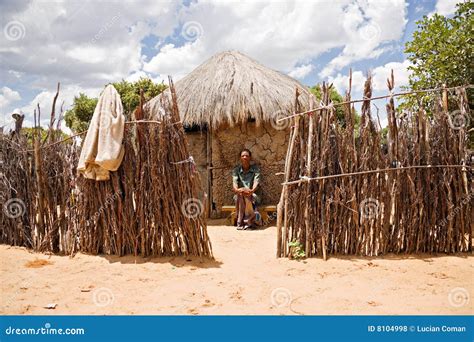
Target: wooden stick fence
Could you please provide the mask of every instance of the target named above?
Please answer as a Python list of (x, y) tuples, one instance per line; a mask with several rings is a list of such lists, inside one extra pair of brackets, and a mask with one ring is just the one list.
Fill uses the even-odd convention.
[[(343, 105), (345, 116), (345, 126), (336, 124), (335, 110), (329, 99), (330, 88), (324, 84), (322, 88), (322, 105), (317, 109), (313, 100), (309, 111), (302, 111), (296, 96), (292, 127), (286, 159), (282, 195), (278, 205), (277, 228), (277, 257), (292, 257), (294, 245), (304, 252), (307, 257), (343, 254), (372, 256), (390, 253), (452, 253), (472, 251), (472, 232), (474, 228), (474, 216), (472, 208), (473, 179), (473, 167), (467, 164), (466, 127), (454, 127), (448, 114), (447, 99), (431, 110), (435, 114), (429, 119), (424, 112), (410, 113), (397, 119), (393, 95), (388, 97), (387, 109), (389, 126), (387, 142), (383, 141), (382, 131), (376, 129), (371, 116), (372, 83), (370, 75), (365, 84), (360, 128), (355, 132), (355, 111), (348, 91)], [(465, 87), (456, 87), (458, 106), (456, 114), (469, 115)], [(389, 92), (393, 93), (394, 83), (393, 75), (388, 81)]]
[[(322, 106), (316, 108), (316, 100), (312, 100), (310, 111), (304, 113), (296, 95), (293, 121), (285, 166), (283, 189), (277, 217), (278, 234), (277, 256), (291, 256), (290, 242), (298, 243), (308, 256), (342, 254), (375, 255), (390, 253), (444, 252), (449, 253), (472, 251), (472, 233), (474, 220), (472, 206), (472, 166), (467, 165), (465, 127), (454, 127), (449, 118), (446, 95), (432, 111), (435, 115), (429, 120), (423, 112), (412, 113), (398, 119), (392, 95), (387, 105), (389, 128), (387, 143), (383, 143), (381, 132), (376, 129), (371, 117), (371, 78), (365, 84), (360, 130), (355, 133), (355, 112), (348, 92), (344, 102), (345, 126), (336, 125), (335, 109), (329, 99), (330, 88), (323, 84)], [(96, 182), (77, 177), (78, 146), (70, 138), (61, 140), (59, 134), (59, 120), (56, 130), (52, 126), (55, 121), (53, 109), (46, 142), (39, 135), (40, 110), (36, 112), (37, 129), (33, 139), (34, 148), (29, 150), (30, 142), (16, 130), (11, 136), (2, 135), (0, 142), (1, 165), (0, 182), (0, 195), (3, 206), (0, 218), (0, 242), (56, 253), (73, 253), (77, 251), (92, 253), (150, 255), (186, 255), (213, 256), (204, 218), (205, 196), (199, 190), (199, 182), (185, 144), (174, 92), (172, 98), (162, 103), (169, 113), (161, 121), (147, 120), (152, 116), (149, 109), (141, 107), (135, 112), (136, 120), (127, 122), (124, 144), (126, 156), (120, 169), (107, 182)], [(459, 114), (468, 115), (469, 111), (464, 87), (456, 87)], [(388, 84), (390, 93), (394, 88), (393, 75)]]
[[(128, 122), (124, 136), (125, 157), (118, 171), (111, 173), (111, 180), (98, 182), (77, 176), (76, 171), (79, 155), (79, 149), (75, 142), (60, 140), (59, 131), (49, 128), (47, 144), (41, 148), (39, 134), (34, 137), (34, 150), (29, 149), (26, 137), (18, 134), (3, 136), (0, 142), (0, 151), (2, 159), (1, 192), (3, 208), (0, 219), (0, 242), (56, 253), (72, 254), (78, 251), (94, 254), (103, 254), (155, 256), (168, 256), (189, 255), (213, 257), (204, 214), (205, 199), (200, 190), (200, 181), (192, 163), (180, 163), (189, 157), (183, 128), (179, 121), (179, 114), (173, 85), (170, 79), (171, 99), (164, 99), (162, 104), (166, 113), (160, 121), (148, 120), (153, 116), (149, 108), (141, 106), (135, 113), (136, 120)], [(153, 123), (153, 125), (137, 125), (137, 123)], [(39, 133), (39, 111), (37, 129)]]
[(357, 103), (382, 99), (392, 98), (400, 96), (404, 96), (414, 94), (418, 94), (443, 91), (463, 89), (469, 89), (474, 87), (474, 85), (464, 85), (466, 86), (446, 87), (441, 87), (416, 91), (412, 91), (393, 93), (386, 95), (379, 96), (368, 98), (367, 99), (364, 95), (364, 99), (351, 100), (335, 103), (330, 102), (325, 105), (321, 103), (319, 107), (308, 110), (307, 111), (297, 112), (291, 115), (278, 119), (277, 123), (282, 121), (289, 120), (297, 116), (312, 114), (318, 111), (325, 109), (332, 109), (338, 106), (343, 106), (349, 104)]

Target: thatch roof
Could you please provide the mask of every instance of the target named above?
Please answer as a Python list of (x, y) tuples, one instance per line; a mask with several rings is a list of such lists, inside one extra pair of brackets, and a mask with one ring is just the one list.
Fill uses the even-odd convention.
[[(252, 59), (237, 51), (227, 51), (214, 55), (181, 80), (175, 83), (179, 108), (182, 122), (186, 125), (198, 125), (211, 124), (214, 129), (225, 122), (231, 125), (241, 122), (245, 122), (250, 118), (255, 119), (257, 124), (279, 117), (289, 115), (294, 111), (295, 89), (299, 88), (301, 104), (305, 107), (308, 102), (309, 96), (308, 88), (297, 81), (288, 76), (264, 66)], [(161, 96), (169, 96), (169, 90), (151, 100), (148, 105), (154, 107), (154, 112), (158, 113)]]

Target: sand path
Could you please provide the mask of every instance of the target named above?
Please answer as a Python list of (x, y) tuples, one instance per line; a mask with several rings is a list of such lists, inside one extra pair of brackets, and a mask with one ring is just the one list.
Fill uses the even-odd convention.
[[(386, 256), (382, 258), (334, 257), (325, 262), (319, 259), (300, 261), (275, 258), (276, 227), (255, 231), (237, 231), (231, 226), (210, 226), (209, 231), (216, 261), (202, 260), (198, 258), (148, 258), (97, 256), (78, 254), (73, 258), (35, 253), (20, 248), (0, 245), (1, 304), (0, 313), (5, 314), (214, 314), (268, 314), (272, 315), (311, 314), (473, 314), (474, 260), (473, 255), (443, 256), (421, 255), (415, 256)], [(43, 308), (51, 303), (57, 304), (55, 309)]]

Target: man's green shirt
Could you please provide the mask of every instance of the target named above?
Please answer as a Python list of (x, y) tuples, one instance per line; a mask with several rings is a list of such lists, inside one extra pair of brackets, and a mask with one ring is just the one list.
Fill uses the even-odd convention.
[(233, 185), (239, 188), (244, 187), (252, 189), (255, 182), (260, 183), (260, 169), (256, 164), (250, 165), (249, 170), (245, 173), (241, 165), (237, 166), (233, 169), (232, 175), (233, 181)]

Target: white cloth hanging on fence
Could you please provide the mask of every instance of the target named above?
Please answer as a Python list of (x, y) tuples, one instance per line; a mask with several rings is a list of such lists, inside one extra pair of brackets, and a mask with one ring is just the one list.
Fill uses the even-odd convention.
[(82, 173), (86, 178), (97, 180), (97, 181), (110, 179), (109, 171), (117, 171), (122, 161), (124, 154), (124, 149), (122, 143), (124, 134), (125, 118), (123, 114), (123, 108), (120, 96), (116, 90), (112, 85), (108, 85), (104, 90), (99, 99), (87, 132), (82, 148), (78, 166), (78, 172)]

